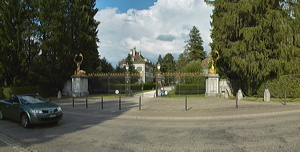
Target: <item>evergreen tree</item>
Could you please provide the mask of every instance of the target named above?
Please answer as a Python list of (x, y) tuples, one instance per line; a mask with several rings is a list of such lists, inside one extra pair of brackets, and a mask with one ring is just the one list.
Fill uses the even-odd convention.
[(82, 53), (85, 59), (82, 65), (82, 69), (86, 71), (87, 73), (91, 73), (95, 72), (98, 66), (100, 66), (100, 62), (97, 43), (99, 40), (97, 37), (97, 32), (98, 34), (97, 28), (100, 23), (95, 20), (94, 17), (98, 11), (99, 10), (95, 8), (95, 0), (82, 0), (72, 1), (70, 0), (71, 4), (72, 7), (70, 12), (72, 17), (71, 22), (73, 26), (72, 27), (71, 33), (74, 39), (73, 40), (73, 49), (78, 53)]
[(115, 71), (114, 70), (114, 69), (111, 64), (110, 62), (109, 64), (104, 56), (101, 60), (100, 58), (100, 61), (101, 71), (98, 72), (107, 73)]
[(79, 1), (65, 0), (50, 1), (46, 0), (25, 0), (21, 1), (9, 0), (0, 1), (0, 51), (1, 55), (0, 62), (0, 86), (40, 85), (58, 89), (62, 89), (63, 85), (71, 76), (76, 68), (74, 61), (74, 55), (80, 53), (84, 54), (84, 58), (81, 69), (85, 70), (88, 73), (92, 73), (98, 70), (100, 63), (97, 47), (97, 27), (99, 23), (93, 19), (98, 10), (94, 8), (95, 6), (95, 0), (77, 0)]
[(163, 58), (162, 60), (161, 67), (161, 71), (164, 72), (175, 72), (176, 65), (176, 61), (175, 63), (174, 58), (172, 54), (171, 53), (167, 53)]
[(189, 40), (185, 42), (188, 44), (186, 44), (184, 53), (187, 54), (188, 58), (189, 61), (196, 60), (203, 60), (205, 58), (206, 54), (202, 45), (203, 45), (203, 41), (201, 35), (200, 36), (200, 32), (194, 25), (189, 34)]
[(20, 1), (10, 0), (0, 1), (0, 51), (1, 55), (0, 62), (0, 86), (10, 86), (23, 85), (27, 83), (28, 73), (30, 64), (33, 57), (37, 51), (37, 47), (35, 41), (35, 35), (36, 22), (35, 20), (36, 10), (34, 7), (35, 1), (27, 1), (29, 0)]
[(299, 68), (292, 67), (291, 65), (298, 62), (293, 62), (299, 60), (299, 48), (292, 45), (293, 37), (293, 32), (290, 22), (292, 18), (285, 7), (286, 1), (282, 0), (276, 0), (272, 1), (268, 0), (255, 0), (251, 1), (237, 0), (233, 1), (215, 0), (213, 3), (214, 7), (211, 26), (213, 27), (211, 36), (213, 40), (211, 44), (212, 49), (219, 52), (220, 58), (217, 62), (218, 70), (220, 74), (238, 82), (239, 86), (237, 87), (242, 87), (246, 94), (250, 95), (254, 94), (256, 89), (267, 79), (283, 74), (299, 72)]

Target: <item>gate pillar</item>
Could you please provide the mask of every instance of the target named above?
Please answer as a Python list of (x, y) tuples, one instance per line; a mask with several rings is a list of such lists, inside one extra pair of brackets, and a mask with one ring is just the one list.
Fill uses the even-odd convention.
[(206, 91), (205, 96), (208, 97), (218, 97), (220, 96), (219, 91), (219, 77), (221, 77), (217, 74), (208, 74), (206, 81)]

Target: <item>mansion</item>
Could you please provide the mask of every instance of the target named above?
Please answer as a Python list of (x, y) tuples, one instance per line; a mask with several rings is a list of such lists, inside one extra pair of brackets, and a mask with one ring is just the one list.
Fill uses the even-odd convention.
[[(147, 59), (142, 56), (141, 53), (136, 51), (136, 47), (132, 48), (134, 49), (130, 49), (130, 52), (131, 60), (135, 68), (141, 75), (142, 84), (143, 83), (149, 82), (153, 82), (154, 76), (153, 77), (154, 68), (153, 64)], [(123, 67), (127, 64), (126, 62), (126, 58), (119, 62), (119, 66), (122, 67)]]

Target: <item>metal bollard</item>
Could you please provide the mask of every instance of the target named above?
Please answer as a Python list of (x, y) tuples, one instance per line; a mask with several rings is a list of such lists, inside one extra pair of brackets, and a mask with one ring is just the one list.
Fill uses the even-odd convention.
[(104, 108), (103, 97), (101, 97), (101, 108), (103, 109)]
[(74, 96), (73, 99), (73, 103), (72, 101), (73, 104), (73, 108), (74, 106)]
[(141, 95), (139, 98), (139, 110), (141, 110)]
[(119, 97), (119, 110), (121, 110), (121, 97)]
[(236, 98), (236, 109), (238, 109), (238, 98)]
[(187, 111), (188, 110), (187, 107), (187, 95), (185, 98), (185, 110)]
[(86, 96), (86, 108), (88, 108), (88, 98)]

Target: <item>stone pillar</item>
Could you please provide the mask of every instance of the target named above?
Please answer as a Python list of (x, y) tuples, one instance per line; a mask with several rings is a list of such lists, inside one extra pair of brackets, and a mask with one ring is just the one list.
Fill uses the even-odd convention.
[(264, 92), (264, 101), (268, 101), (266, 102), (270, 101), (270, 92), (268, 88), (266, 88)]
[(88, 89), (88, 77), (84, 75), (73, 75), (72, 78), (72, 96), (74, 97), (78, 97), (82, 96), (87, 95), (89, 94)]
[(243, 94), (241, 89), (239, 89), (236, 96), (237, 100), (240, 100), (238, 101), (243, 100)]
[(205, 96), (208, 97), (218, 97), (220, 96), (219, 91), (219, 77), (221, 77), (217, 74), (210, 74), (207, 76), (206, 83), (206, 91)]

